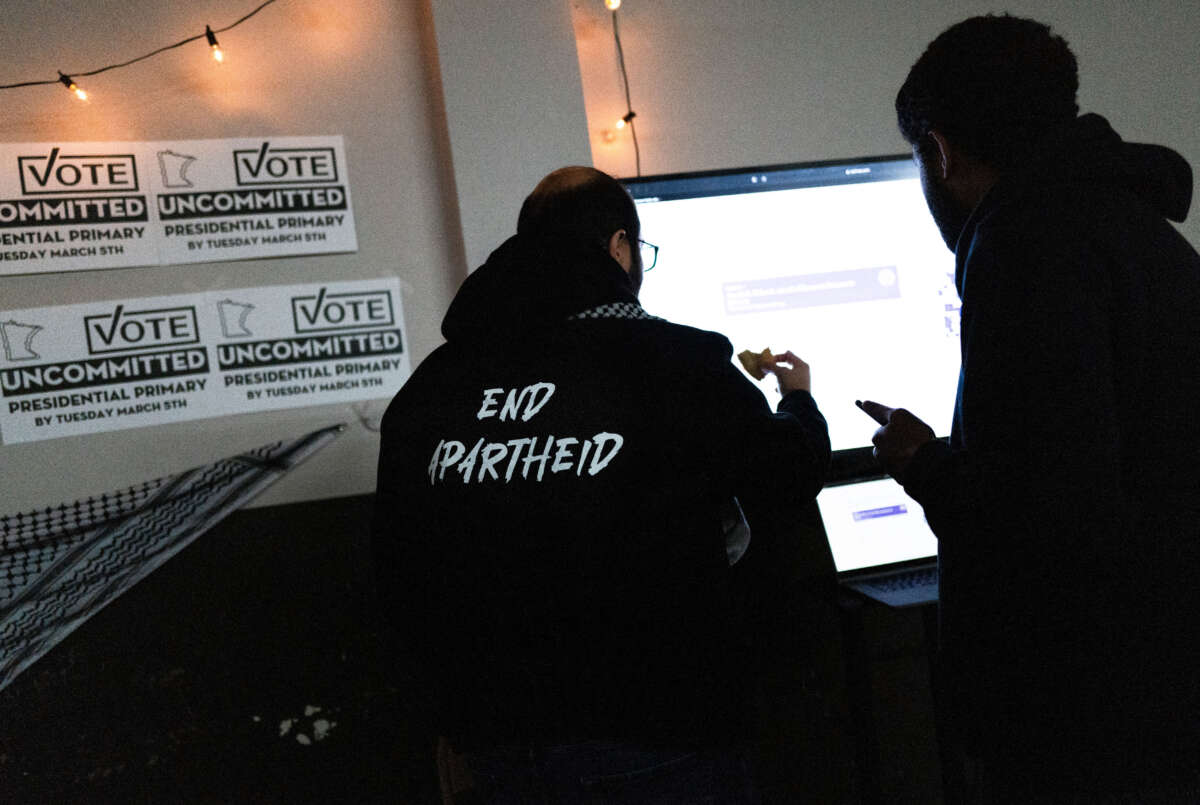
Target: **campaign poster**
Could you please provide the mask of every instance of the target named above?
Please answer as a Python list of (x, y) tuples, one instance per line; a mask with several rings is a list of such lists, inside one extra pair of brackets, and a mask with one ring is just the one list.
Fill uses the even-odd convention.
[(387, 279), (251, 288), (0, 312), (0, 443), (12, 444), (243, 413), (392, 397), (411, 372), (398, 279)]
[(357, 251), (357, 242), (343, 140), (339, 135), (144, 142), (0, 144), (0, 275), (57, 272), (136, 266), (164, 265)]
[(0, 144), (0, 275), (70, 271), (158, 264), (158, 240), (151, 225), (152, 196), (145, 179), (144, 160), (128, 143), (69, 143), (59, 144)]
[(345, 159), (341, 137), (309, 138), (284, 137), (237, 140), (207, 140), (154, 145), (162, 183), (154, 191), (160, 261), (163, 265), (277, 256), (356, 251), (357, 243), (345, 168)]

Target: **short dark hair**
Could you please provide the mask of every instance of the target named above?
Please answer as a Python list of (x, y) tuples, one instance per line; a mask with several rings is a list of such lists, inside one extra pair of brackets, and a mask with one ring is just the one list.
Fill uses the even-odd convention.
[(911, 69), (895, 100), (900, 132), (910, 144), (925, 149), (930, 130), (937, 129), (969, 155), (1002, 170), (1024, 157), (1030, 143), (1048, 130), (1077, 116), (1078, 63), (1066, 41), (1040, 22), (1008, 15), (971, 17), (947, 29), (932, 42)]
[(518, 219), (517, 233), (538, 236), (557, 236), (583, 244), (607, 247), (607, 241), (615, 231), (625, 229), (632, 243), (637, 241), (640, 229), (636, 207), (630, 195), (616, 179), (594, 168), (582, 166), (569, 166), (553, 171), (542, 179), (523, 203)]

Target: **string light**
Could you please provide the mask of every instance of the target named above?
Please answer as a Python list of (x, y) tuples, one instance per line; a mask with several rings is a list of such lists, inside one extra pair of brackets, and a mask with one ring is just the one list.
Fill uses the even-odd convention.
[[(634, 120), (636, 114), (632, 108), (628, 76), (619, 32), (617, 6), (621, 5), (619, 0), (606, 0), (606, 4), (612, 11), (613, 32), (623, 84), (627, 111), (615, 124), (617, 129), (621, 130), (628, 126), (630, 131), (634, 148), (635, 157), (636, 175), (641, 176), (640, 148), (638, 142)], [(615, 2), (616, 6), (610, 4)]]
[(87, 71), (78, 71), (68, 75), (59, 71), (59, 77), (54, 79), (25, 81), (0, 85), (0, 91), (30, 86), (47, 85), (61, 83), (69, 89), (81, 100), (88, 100), (88, 94), (77, 85), (71, 76), (91, 76), (112, 70), (122, 68), (150, 58), (166, 51), (171, 50), (204, 38), (212, 50), (213, 58), (218, 62), (224, 62), (224, 54), (216, 39), (216, 34), (225, 32), (241, 24), (257, 14), (267, 6), (278, 0), (266, 0), (231, 24), (214, 30), (207, 24), (204, 32), (159, 48), (143, 55), (118, 63)]
[(70, 76), (66, 75), (59, 71), (59, 77), (58, 81), (74, 94), (80, 101), (88, 101), (88, 95), (83, 89), (78, 86)]
[(614, 11), (618, 10), (621, 5), (621, 0), (605, 0), (605, 7), (610, 11)]
[(224, 59), (224, 54), (211, 27), (206, 25), (205, 34), (208, 43), (211, 49), (214, 60), (219, 63), (223, 63)]

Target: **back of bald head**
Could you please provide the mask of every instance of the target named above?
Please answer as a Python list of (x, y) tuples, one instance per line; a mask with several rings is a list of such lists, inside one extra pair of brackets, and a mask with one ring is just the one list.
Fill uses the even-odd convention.
[(538, 237), (558, 237), (587, 246), (606, 248), (609, 239), (614, 232), (625, 229), (632, 242), (636, 242), (640, 230), (636, 207), (630, 195), (616, 179), (594, 168), (583, 166), (569, 166), (555, 170), (543, 178), (523, 203), (518, 219), (517, 234)]

